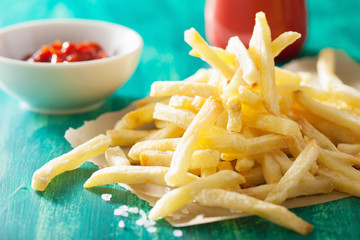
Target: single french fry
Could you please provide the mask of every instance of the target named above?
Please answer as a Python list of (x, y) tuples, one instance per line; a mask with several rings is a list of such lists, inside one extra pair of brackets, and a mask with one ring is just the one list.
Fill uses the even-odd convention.
[(360, 117), (356, 116), (344, 111), (331, 107), (312, 99), (305, 93), (301, 91), (294, 91), (293, 96), (302, 106), (310, 111), (314, 114), (321, 117), (325, 118), (329, 121), (336, 124), (349, 129), (360, 135)]
[(359, 143), (355, 144), (348, 144), (344, 143), (340, 143), (337, 145), (337, 149), (340, 151), (350, 154), (356, 154), (360, 153), (360, 145)]
[[(286, 173), (293, 163), (284, 152), (278, 149), (271, 152), (274, 158), (280, 166), (282, 174), (284, 175)], [(303, 178), (303, 180), (305, 180), (309, 181), (314, 180), (314, 176), (311, 173), (307, 172), (306, 172)]]
[[(91, 177), (85, 182), (84, 187), (87, 188), (103, 185), (117, 183), (133, 184), (148, 183), (152, 183), (157, 184), (163, 186), (167, 186), (167, 185), (164, 179), (165, 174), (169, 171), (169, 167), (155, 166), (150, 167), (146, 166), (113, 166), (111, 167), (105, 168), (97, 171), (93, 173)], [(198, 177), (187, 172), (186, 177), (184, 184), (190, 183), (198, 179)]]
[(321, 132), (335, 144), (338, 143), (359, 143), (360, 141), (360, 135), (355, 133), (355, 132), (345, 127), (339, 125), (335, 123), (331, 122), (324, 118), (316, 115), (310, 112), (292, 109), (292, 112), (303, 117), (312, 124), (315, 128)]
[(334, 187), (337, 191), (349, 194), (353, 196), (360, 197), (360, 181), (350, 178), (339, 173), (328, 169), (323, 167), (319, 167), (318, 173), (326, 176), (332, 179), (334, 183)]
[(238, 96), (228, 99), (227, 104), (228, 120), (227, 125), (227, 129), (234, 132), (240, 132), (242, 127), (242, 107), (241, 102)]
[(219, 96), (219, 91), (216, 87), (206, 83), (190, 82), (176, 81), (158, 81), (151, 84), (150, 96), (168, 96), (179, 95), (194, 96), (198, 96), (206, 98), (213, 96)]
[(169, 97), (165, 96), (167, 97), (153, 97), (150, 96), (146, 97), (142, 99), (136, 101), (135, 104), (137, 108), (140, 108), (145, 106), (151, 103), (163, 102), (167, 102), (169, 98)]
[[(223, 62), (231, 66), (232, 65), (233, 65), (236, 58), (237, 57), (233, 54), (229, 52), (224, 49), (218, 47), (212, 46), (209, 47), (218, 55), (218, 56)], [(192, 49), (189, 53), (189, 55), (196, 57), (202, 58), (200, 54), (194, 49)]]
[(298, 121), (298, 122), (301, 126), (301, 130), (304, 134), (304, 135), (314, 139), (316, 140), (319, 146), (325, 149), (333, 151), (338, 151), (335, 145), (324, 135), (314, 127), (305, 119), (300, 117), (300, 118)]
[(105, 158), (109, 166), (129, 166), (131, 165), (129, 161), (126, 157), (125, 154), (122, 149), (118, 146), (114, 147), (112, 147), (108, 148), (105, 152)]
[(264, 12), (259, 12), (256, 14), (254, 31), (249, 43), (249, 50), (256, 64), (259, 71), (260, 77), (260, 81), (262, 100), (265, 107), (269, 112), (277, 116), (280, 116), (280, 111), (277, 96), (277, 90), (275, 80), (275, 68), (274, 59), (271, 47), (271, 34)]
[(292, 72), (288, 70), (283, 69), (278, 67), (275, 67), (275, 78), (276, 84), (280, 85), (281, 84), (290, 84), (299, 85), (301, 82), (301, 76), (297, 73)]
[(327, 157), (338, 160), (349, 165), (355, 165), (360, 166), (360, 157), (356, 155), (353, 155), (346, 153), (338, 151), (330, 151), (325, 149), (321, 149), (322, 153), (328, 156)]
[(226, 50), (234, 54), (236, 57), (238, 61), (243, 74), (242, 76), (245, 82), (250, 85), (259, 82), (259, 73), (253, 60), (245, 46), (237, 36), (230, 38)]
[(254, 105), (259, 103), (260, 101), (260, 97), (255, 93), (250, 90), (244, 86), (240, 86), (238, 92), (239, 95), (238, 95), (241, 102), (248, 105)]
[(280, 95), (279, 101), (279, 105), (281, 114), (286, 115), (284, 116), (288, 116), (293, 105), (293, 102), (292, 98), (286, 95), (282, 95), (281, 97)]
[(201, 97), (195, 96), (197, 97), (192, 97), (181, 95), (175, 95), (170, 98), (169, 105), (170, 106), (177, 108), (180, 108), (192, 111), (192, 112), (197, 113), (201, 108), (204, 103), (205, 103), (206, 99)]
[(263, 130), (274, 133), (291, 136), (301, 136), (300, 128), (299, 127), (297, 123), (290, 119), (282, 117), (278, 117), (273, 115), (259, 113), (259, 114), (254, 115), (250, 116), (244, 116), (244, 122), (247, 126)]
[(143, 130), (123, 129), (110, 129), (112, 130), (107, 130), (106, 134), (111, 138), (111, 145), (114, 146), (131, 146), (133, 145), (141, 139), (145, 137), (153, 132), (153, 130)]
[(206, 61), (208, 64), (214, 68), (219, 70), (225, 77), (229, 79), (233, 76), (235, 72), (229, 65), (225, 64), (206, 42), (194, 28), (190, 28), (190, 29), (185, 31), (184, 36), (185, 34), (185, 42), (187, 43), (193, 48), (200, 54), (202, 59)]
[(328, 150), (326, 153), (324, 150), (320, 150), (319, 156), (317, 161), (320, 165), (325, 167), (333, 171), (340, 173), (348, 178), (360, 181), (360, 171), (356, 169), (349, 164), (338, 159), (330, 155), (328, 155)]
[(274, 157), (271, 153), (262, 153), (264, 154), (259, 154), (254, 156), (255, 160), (260, 164), (262, 168), (262, 172), (264, 176), (266, 183), (275, 183), (279, 182), (282, 177), (282, 174), (280, 166), (277, 162)]
[(116, 124), (114, 128), (115, 130), (126, 129), (135, 129), (153, 121), (153, 113), (156, 102), (154, 103), (150, 103), (146, 105), (135, 110), (129, 112), (119, 120)]
[(262, 168), (261, 166), (257, 166), (247, 171), (243, 171), (239, 173), (246, 178), (246, 182), (241, 185), (241, 187), (246, 188), (253, 186), (259, 185), (265, 183), (265, 179), (263, 173)]
[(228, 208), (239, 211), (243, 211), (255, 214), (279, 225), (292, 230), (303, 235), (309, 234), (312, 230), (312, 225), (301, 219), (284, 207), (270, 203), (262, 201), (252, 197), (247, 196), (243, 194), (238, 193), (224, 190), (220, 189), (204, 189), (198, 193), (195, 198), (200, 204), (207, 206), (219, 207)]
[(189, 110), (184, 109), (180, 109), (172, 107), (161, 103), (157, 103), (154, 109), (153, 118), (156, 119), (166, 121), (172, 123), (181, 128), (186, 129), (194, 119), (196, 115), (195, 113)]
[(278, 36), (276, 39), (272, 41), (271, 45), (272, 51), (274, 57), (278, 56), (286, 47), (290, 45), (294, 42), (301, 37), (301, 34), (291, 31), (287, 31), (289, 32), (285, 32)]
[(50, 161), (34, 172), (32, 180), (31, 187), (35, 190), (40, 191), (44, 191), (47, 186), (50, 182), (52, 178), (66, 171), (69, 171), (78, 168), (82, 164), (89, 159), (97, 156), (103, 154), (110, 145), (111, 140), (108, 136), (100, 135), (90, 140), (75, 148), (69, 152), (61, 156)]
[[(189, 169), (212, 168), (218, 166), (220, 161), (220, 154), (218, 151), (210, 149), (205, 149), (203, 150), (196, 150), (192, 156), (192, 157)], [(173, 151), (168, 151), (164, 152), (156, 150), (144, 150), (140, 155), (140, 161), (143, 166), (164, 166), (169, 167), (174, 153)]]
[[(304, 180), (300, 181), (298, 185), (289, 193), (288, 198), (294, 198), (300, 196), (304, 196), (318, 194), (323, 194), (332, 192), (334, 188), (332, 179), (323, 175), (318, 175), (313, 180), (309, 180), (305, 181)], [(265, 184), (253, 187), (243, 189), (239, 192), (249, 196), (254, 197), (263, 201), (271, 191), (276, 187), (276, 183), (271, 184)]]
[(179, 127), (172, 123), (169, 123), (167, 126), (161, 129), (155, 130), (143, 138), (138, 141), (155, 140), (157, 140), (169, 138), (180, 138), (183, 134), (185, 130), (184, 129)]
[(155, 220), (166, 216), (174, 212), (190, 201), (194, 200), (195, 195), (200, 191), (205, 188), (210, 188), (208, 187), (217, 188), (232, 188), (240, 184), (245, 182), (245, 179), (239, 174), (229, 170), (224, 170), (212, 175), (207, 177), (201, 178), (193, 182), (173, 190), (165, 195), (157, 201), (155, 205), (151, 210), (149, 214), (149, 219)]
[(254, 165), (255, 163), (255, 159), (249, 156), (242, 156), (244, 157), (237, 158), (236, 162), (235, 169), (240, 172), (243, 171), (247, 171), (251, 169)]
[(140, 155), (143, 151), (148, 150), (170, 151), (175, 151), (176, 147), (180, 141), (180, 138), (168, 138), (170, 139), (150, 140), (139, 142), (134, 145), (133, 145), (128, 154), (128, 156), (134, 160), (138, 160), (140, 159)]
[(213, 98), (209, 98), (203, 106), (189, 126), (186, 130), (177, 147), (174, 153), (170, 168), (170, 171), (166, 174), (165, 178), (168, 185), (177, 185), (184, 181), (185, 174), (187, 171), (190, 165), (191, 158), (196, 148), (200, 141), (202, 135), (214, 124), (216, 120), (223, 110), (222, 104), (219, 99)]
[(275, 149), (282, 148), (288, 148), (294, 145), (295, 143), (295, 138), (293, 137), (286, 136), (274, 134), (266, 134), (268, 135), (263, 135), (258, 137), (250, 138), (246, 140), (246, 148), (247, 146), (245, 153), (247, 155), (252, 155), (267, 152)]
[(265, 200), (266, 201), (274, 203), (281, 203), (287, 199), (289, 194), (298, 184), (306, 173), (310, 168), (313, 162), (315, 162), (318, 157), (319, 153), (319, 148), (315, 140), (311, 139), (307, 144), (304, 149), (299, 156), (295, 160), (292, 165), (281, 179), (276, 186), (269, 194)]

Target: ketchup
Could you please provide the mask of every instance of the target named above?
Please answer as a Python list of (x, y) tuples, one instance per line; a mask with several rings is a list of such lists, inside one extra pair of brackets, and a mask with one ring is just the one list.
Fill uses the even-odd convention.
[(295, 31), (301, 33), (302, 37), (284, 50), (276, 59), (277, 61), (287, 60), (299, 54), (306, 39), (307, 33), (307, 9), (305, 0), (207, 0), (205, 7), (205, 29), (207, 38), (210, 43), (219, 47), (225, 48), (230, 37), (234, 36), (238, 36), (247, 47), (252, 34), (255, 22), (255, 14), (260, 11), (265, 12), (271, 31), (271, 35), (273, 40), (285, 31)]
[(58, 40), (48, 45), (44, 45), (37, 51), (33, 54), (25, 57), (24, 60), (32, 62), (47, 62), (52, 63), (75, 62), (93, 60), (108, 57), (108, 56), (101, 46), (95, 42), (90, 41), (78, 42), (72, 42), (68, 41), (62, 42)]

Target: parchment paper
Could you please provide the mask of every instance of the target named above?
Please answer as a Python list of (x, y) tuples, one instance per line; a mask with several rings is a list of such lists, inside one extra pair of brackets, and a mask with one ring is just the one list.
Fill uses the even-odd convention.
[[(196, 225), (247, 216), (251, 214), (227, 210), (222, 208), (205, 207), (193, 202), (187, 204), (182, 208), (165, 219), (173, 226), (178, 227)], [(83, 126), (77, 129), (70, 129), (65, 132), (65, 137), (70, 144), (75, 147), (98, 135), (106, 132), (106, 130), (113, 128), (117, 120), (125, 114), (135, 108), (135, 104), (133, 104), (121, 111), (108, 113), (102, 115), (94, 121), (85, 122)], [(343, 52), (337, 50), (336, 55), (337, 75), (346, 83), (360, 89), (360, 66), (352, 60)], [(149, 183), (132, 185), (120, 184), (121, 186), (135, 194), (140, 198), (148, 202), (153, 206), (160, 197), (171, 190), (171, 188), (156, 185)], [(335, 191), (329, 194), (322, 194), (295, 198), (287, 200), (283, 205), (289, 208), (308, 206), (344, 198), (349, 196)], [(295, 60), (284, 66), (284, 68), (297, 72), (299, 71), (311, 73), (313, 81), (316, 85), (317, 80), (316, 71), (316, 58), (302, 58), (304, 59)], [(108, 166), (104, 157), (102, 156), (90, 160), (101, 168)]]

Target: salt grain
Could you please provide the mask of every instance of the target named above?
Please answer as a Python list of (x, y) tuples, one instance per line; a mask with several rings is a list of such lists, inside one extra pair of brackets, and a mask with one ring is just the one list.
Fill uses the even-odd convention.
[(141, 217), (146, 219), (147, 218), (147, 214), (141, 209), (139, 212), (139, 213), (141, 216)]
[(130, 207), (128, 210), (128, 212), (135, 214), (138, 214), (139, 212), (138, 208), (136, 207)]
[(106, 201), (110, 201), (112, 196), (111, 194), (103, 194), (102, 193), (101, 198)]
[(182, 209), (182, 213), (187, 214), (189, 214), (189, 210), (187, 208), (183, 208), (185, 209)]
[(177, 229), (173, 231), (173, 235), (176, 237), (182, 237), (183, 236), (183, 232), (180, 230)]
[(125, 226), (125, 225), (124, 221), (120, 220), (122, 221), (119, 221), (118, 225), (120, 228), (124, 228)]
[(128, 217), (129, 216), (128, 212), (124, 211), (119, 214), (119, 215), (123, 217)]
[(149, 233), (153, 233), (156, 232), (157, 229), (155, 228), (157, 227), (151, 226), (146, 228)]
[(144, 225), (144, 220), (142, 217), (141, 219), (138, 219), (135, 223), (137, 224), (135, 225), (142, 226)]

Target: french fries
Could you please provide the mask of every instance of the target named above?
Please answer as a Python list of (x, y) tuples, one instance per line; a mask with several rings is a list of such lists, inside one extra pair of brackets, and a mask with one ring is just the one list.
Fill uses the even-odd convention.
[(201, 58), (210, 65), (211, 69), (201, 69), (183, 81), (157, 81), (152, 84), (150, 96), (136, 102), (136, 109), (129, 112), (119, 119), (114, 128), (106, 131), (106, 135), (100, 135), (67, 153), (50, 161), (33, 174), (32, 188), (43, 192), (51, 179), (62, 172), (76, 168), (89, 159), (104, 154), (108, 166), (95, 172), (84, 184), (85, 188), (114, 183), (133, 184), (152, 183), (171, 190), (160, 198), (150, 212), (150, 219), (158, 219), (174, 213), (190, 201), (192, 205), (200, 204), (209, 207), (214, 206), (253, 213), (301, 234), (308, 234), (312, 228), (310, 224), (302, 220), (285, 208), (278, 205), (290, 198), (316, 194), (326, 194), (335, 190), (360, 197), (360, 98), (360, 92), (346, 85), (336, 76), (334, 54), (330, 48), (320, 53), (317, 68), (322, 87), (307, 85), (311, 79), (302, 74), (275, 67), (274, 59), (284, 48), (300, 37), (296, 32), (285, 32), (273, 41), (264, 12), (256, 14), (254, 31), (248, 49), (244, 46), (238, 37), (231, 38), (226, 49), (209, 46), (194, 28), (185, 31), (185, 40), (192, 48), (190, 54)]
[(83, 163), (89, 159), (97, 156), (103, 154), (107, 150), (110, 145), (111, 139), (104, 135), (100, 135), (96, 137), (70, 151), (70, 152), (63, 155), (50, 161), (36, 171), (33, 175), (31, 186), (34, 189), (38, 191), (44, 191), (47, 186), (50, 182), (52, 178), (66, 171), (72, 170), (77, 168)]

